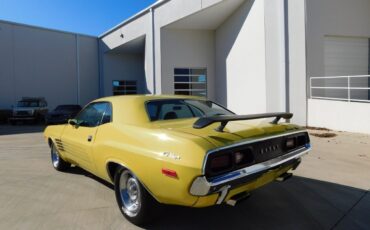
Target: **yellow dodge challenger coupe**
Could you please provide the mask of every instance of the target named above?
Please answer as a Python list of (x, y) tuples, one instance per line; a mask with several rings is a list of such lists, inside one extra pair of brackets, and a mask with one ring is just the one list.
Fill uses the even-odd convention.
[(278, 123), (282, 118), (287, 120), (292, 117), (292, 113), (273, 113), (250, 115), (237, 115), (225, 108), (213, 102), (200, 97), (180, 96), (143, 96), (136, 95), (101, 98), (90, 103), (74, 118), (63, 125), (48, 126), (43, 134), (51, 149), (51, 159), (53, 167), (57, 170), (67, 170), (72, 164), (82, 168), (107, 181), (114, 184), (117, 203), (123, 215), (134, 224), (141, 225), (147, 222), (160, 204), (179, 205), (193, 207), (204, 207), (226, 203), (232, 205), (247, 197), (250, 191), (276, 180), (283, 180), (291, 176), (290, 170), (294, 170), (300, 163), (301, 157), (311, 149), (309, 137), (307, 131), (298, 126), (286, 123)]

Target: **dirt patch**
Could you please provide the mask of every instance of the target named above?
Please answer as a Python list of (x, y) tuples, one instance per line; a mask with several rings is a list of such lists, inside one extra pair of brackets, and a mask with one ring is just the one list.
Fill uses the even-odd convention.
[(321, 138), (331, 138), (337, 136), (337, 134), (333, 133), (310, 133), (310, 135)]
[(306, 126), (306, 129), (310, 130), (325, 131), (333, 131), (327, 128), (319, 127), (318, 127)]

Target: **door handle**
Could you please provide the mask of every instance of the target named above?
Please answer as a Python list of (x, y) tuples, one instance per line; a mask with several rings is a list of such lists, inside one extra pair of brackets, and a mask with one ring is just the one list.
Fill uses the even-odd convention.
[(91, 142), (93, 137), (91, 136), (93, 135), (89, 135), (87, 138), (87, 141), (90, 142)]

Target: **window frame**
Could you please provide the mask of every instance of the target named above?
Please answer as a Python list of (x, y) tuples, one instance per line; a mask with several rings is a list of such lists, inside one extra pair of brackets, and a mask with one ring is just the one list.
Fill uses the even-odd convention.
[(112, 113), (110, 121), (106, 123), (102, 124), (103, 118), (106, 112), (105, 110), (103, 115), (98, 125), (94, 126), (89, 126), (79, 125), (79, 126), (87, 128), (94, 128), (98, 127), (102, 125), (108, 124), (113, 122), (113, 106), (111, 102), (107, 101), (99, 101), (97, 102), (93, 102), (89, 103), (83, 107), (80, 111), (73, 119), (76, 119), (74, 120), (78, 121), (77, 118), (88, 106), (96, 104), (106, 104), (110, 105), (111, 111)]
[[(207, 98), (208, 96), (208, 68), (206, 67), (175, 67), (173, 70), (173, 86), (174, 91), (173, 91), (175, 95), (179, 95), (197, 96)], [(193, 74), (192, 71), (194, 70), (200, 70), (206, 72), (203, 74), (205, 77), (205, 81), (203, 82), (195, 82), (191, 80), (193, 79), (189, 79), (189, 82), (181, 82), (183, 81), (176, 82), (176, 77), (186, 77), (190, 78), (195, 77), (199, 77), (202, 75), (200, 74)], [(176, 89), (176, 84), (188, 84), (189, 88), (190, 89)], [(180, 70), (181, 69), (186, 69), (188, 70), (188, 74), (176, 74), (176, 70)], [(205, 85), (204, 89), (193, 89), (191, 86), (194, 85)], [(194, 92), (203, 92), (206, 94), (204, 95), (197, 95), (191, 94)], [(181, 94), (181, 92), (186, 92), (189, 94)], [(180, 94), (175, 93), (180, 92)]]
[[(203, 101), (209, 101), (218, 106), (224, 109), (232, 114), (236, 115), (236, 113), (235, 113), (224, 106), (216, 102), (210, 100), (204, 99), (205, 100), (200, 99), (184, 98), (169, 98), (167, 99), (154, 99), (145, 101), (144, 105), (147, 117), (149, 121), (149, 122), (166, 121), (164, 120), (152, 120), (149, 113), (147, 104), (151, 102), (162, 101), (180, 100), (186, 100)], [(180, 119), (191, 119), (189, 118), (177, 118)], [(191, 108), (190, 106), (190, 110), (193, 112)], [(197, 117), (192, 117), (195, 118), (199, 118)]]
[[(131, 95), (137, 95), (138, 93), (138, 80), (112, 80), (112, 95), (114, 96)], [(130, 85), (128, 86), (135, 86), (136, 89), (134, 90), (130, 90), (126, 89), (127, 86), (126, 87), (126, 82), (133, 82), (136, 84), (134, 85)], [(123, 86), (119, 85), (120, 86), (114, 86), (114, 82), (124, 82), (124, 84)], [(124, 87), (125, 89), (121, 90), (115, 90), (115, 87)], [(114, 93), (117, 92), (118, 94)]]

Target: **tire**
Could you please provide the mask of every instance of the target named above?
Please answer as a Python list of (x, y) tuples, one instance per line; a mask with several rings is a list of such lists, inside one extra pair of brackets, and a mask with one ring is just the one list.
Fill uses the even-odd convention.
[(54, 144), (53, 142), (51, 145), (51, 162), (53, 167), (58, 171), (66, 171), (69, 167), (70, 169), (71, 164), (65, 161), (61, 158), (57, 149)]
[(16, 124), (16, 121), (9, 121), (9, 123), (13, 126), (17, 125)]
[(138, 179), (130, 171), (123, 168), (116, 170), (114, 178), (114, 182), (115, 192), (117, 203), (121, 212), (126, 219), (135, 225), (143, 227), (151, 222), (156, 215), (160, 213), (161, 206), (147, 191), (142, 185)]

